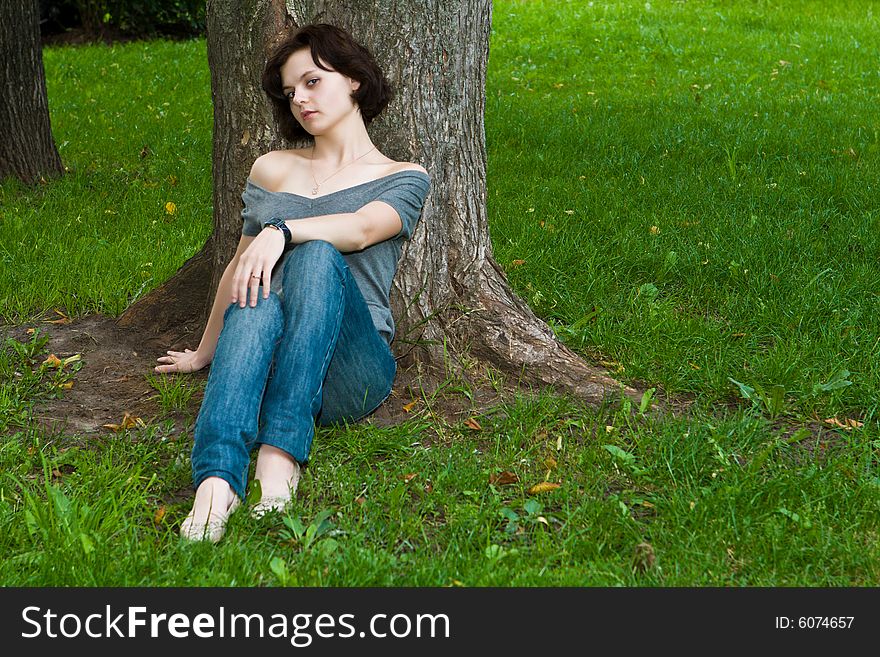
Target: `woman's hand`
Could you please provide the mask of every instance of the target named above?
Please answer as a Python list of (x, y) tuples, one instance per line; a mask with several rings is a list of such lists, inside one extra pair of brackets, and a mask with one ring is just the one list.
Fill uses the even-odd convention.
[(275, 228), (267, 227), (258, 235), (254, 239), (240, 257), (232, 279), (232, 294), (231, 303), (238, 303), (241, 307), (245, 307), (250, 291), (250, 307), (256, 306), (260, 283), (263, 285), (263, 298), (267, 299), (269, 295), (272, 270), (283, 253), (285, 245), (285, 238), (281, 231)]
[(199, 352), (188, 349), (182, 352), (168, 350), (166, 356), (159, 357), (156, 361), (162, 364), (157, 366), (153, 370), (159, 373), (172, 373), (176, 372), (183, 373), (194, 372), (206, 366), (210, 361), (199, 354)]

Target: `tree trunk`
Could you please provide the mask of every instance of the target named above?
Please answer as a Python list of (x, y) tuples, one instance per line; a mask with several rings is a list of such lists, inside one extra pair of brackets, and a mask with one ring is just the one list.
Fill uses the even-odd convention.
[[(258, 83), (266, 51), (293, 28), (316, 21), (341, 25), (372, 50), (397, 92), (393, 102), (369, 128), (373, 140), (388, 157), (421, 163), (432, 175), (432, 187), (416, 232), (404, 250), (392, 291), (392, 308), (397, 324), (394, 348), (403, 366), (416, 365), (423, 374), (445, 370), (450, 360), (463, 375), (479, 360), (513, 376), (521, 383), (549, 385), (595, 404), (621, 386), (557, 341), (551, 329), (512, 292), (503, 273), (493, 259), (486, 212), (486, 155), (483, 117), (491, 12), (491, 0), (382, 0), (371, 4), (340, 0), (268, 0), (258, 0), (245, 7), (238, 3), (208, 2), (208, 45), (214, 103), (214, 178), (215, 242), (210, 297), (241, 233), (241, 195), (250, 166), (257, 156), (279, 146), (268, 102)], [(201, 319), (206, 319), (207, 304), (200, 304)], [(177, 300), (192, 309), (193, 298)], [(127, 311), (151, 301), (152, 294)]]
[(64, 170), (52, 136), (49, 114), (39, 26), (39, 10), (37, 0), (4, 0), (0, 5), (0, 67), (2, 75), (0, 90), (0, 181), (14, 175), (26, 183), (38, 182), (42, 177), (58, 176)]

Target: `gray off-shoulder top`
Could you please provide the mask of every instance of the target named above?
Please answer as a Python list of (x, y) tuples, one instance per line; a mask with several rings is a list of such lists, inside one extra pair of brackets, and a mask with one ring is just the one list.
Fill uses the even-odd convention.
[[(293, 193), (269, 191), (248, 180), (242, 198), (244, 202), (242, 236), (255, 236), (261, 232), (263, 223), (273, 216), (291, 220), (330, 214), (355, 212), (370, 202), (381, 201), (388, 203), (397, 211), (401, 219), (402, 229), (396, 236), (362, 250), (342, 254), (367, 304), (376, 329), (390, 345), (395, 329), (389, 302), (390, 287), (396, 271), (403, 241), (410, 238), (420, 217), (430, 184), (430, 177), (421, 171), (405, 170), (381, 178), (317, 197), (308, 197)], [(283, 294), (281, 275), (286, 252), (273, 269), (271, 285), (273, 291)]]

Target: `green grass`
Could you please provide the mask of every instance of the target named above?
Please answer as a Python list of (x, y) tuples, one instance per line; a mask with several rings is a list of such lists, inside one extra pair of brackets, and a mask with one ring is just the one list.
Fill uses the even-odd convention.
[(156, 398), (161, 411), (166, 414), (176, 411), (185, 412), (198, 386), (192, 378), (185, 375), (178, 374), (166, 375), (149, 372), (146, 376), (148, 382), (157, 392)]
[[(509, 270), (511, 281), (541, 315), (552, 320), (570, 345), (622, 364), (625, 376), (660, 383), (666, 390), (698, 393), (706, 403), (730, 394), (730, 376), (751, 384), (784, 385), (791, 398), (811, 407), (808, 391), (843, 369), (852, 372), (853, 386), (829, 405), (835, 410), (874, 409), (880, 382), (877, 303), (880, 212), (876, 202), (880, 172), (880, 119), (864, 109), (877, 103), (880, 87), (876, 69), (869, 64), (880, 49), (880, 18), (873, 3), (692, 3), (659, 2), (586, 6), (574, 2), (553, 14), (536, 3), (497, 4), (488, 85), (489, 198), (492, 238), (500, 262), (527, 261)], [(637, 293), (644, 283), (658, 288), (653, 300)]]
[(211, 231), (211, 118), (210, 81), (204, 42), (156, 42), (46, 49), (44, 55), (53, 134), (69, 175), (33, 191), (10, 181), (0, 185), (0, 221), (3, 237), (0, 247), (0, 309), (11, 322), (31, 318), (59, 305), (75, 315), (92, 312), (119, 315), (129, 304), (174, 274), (179, 265), (199, 249)]
[[(695, 400), (686, 414), (641, 413), (627, 401), (590, 410), (551, 394), (527, 395), (476, 416), (482, 431), (438, 418), (422, 398), (409, 421), (389, 429), (365, 425), (319, 430), (292, 518), (256, 521), (238, 512), (220, 546), (188, 545), (177, 540), (176, 529), (188, 509), (194, 383), (150, 377), (161, 413), (144, 427), (97, 437), (46, 435), (31, 418), (33, 404), (76, 376), (77, 363), (52, 368), (39, 333), (26, 343), (7, 342), (0, 353), (0, 541), (2, 585), (701, 585), (834, 586), (875, 585), (880, 578), (878, 436), (880, 316), (877, 312), (880, 122), (869, 109), (878, 104), (878, 12), (872, 2), (754, 2), (495, 2), (486, 105), (490, 229), (495, 253), (515, 288), (573, 349), (605, 363), (617, 376)], [(204, 42), (153, 42), (45, 51), (53, 130), (70, 175), (32, 190), (8, 181), (0, 186), (2, 316), (9, 322), (33, 321), (56, 305), (75, 315), (96, 311), (114, 315), (171, 275), (204, 241), (210, 225), (210, 94)], [(829, 417), (858, 418), (864, 425), (845, 432), (815, 421)], [(653, 548), (654, 564), (641, 568), (636, 546), (647, 541)], [(547, 479), (560, 488), (532, 496), (527, 489)], [(323, 532), (309, 544), (297, 534), (311, 524)], [(517, 475), (513, 484), (491, 483), (504, 470)], [(453, 380), (444, 394), (468, 394), (461, 382)]]

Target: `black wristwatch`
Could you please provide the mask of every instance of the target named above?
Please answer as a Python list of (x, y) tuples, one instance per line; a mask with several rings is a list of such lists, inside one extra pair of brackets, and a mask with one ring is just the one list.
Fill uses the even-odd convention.
[(283, 233), (285, 242), (285, 247), (290, 247), (292, 240), (292, 235), (290, 230), (283, 219), (277, 217), (273, 217), (263, 223), (263, 229), (270, 226), (279, 230)]

